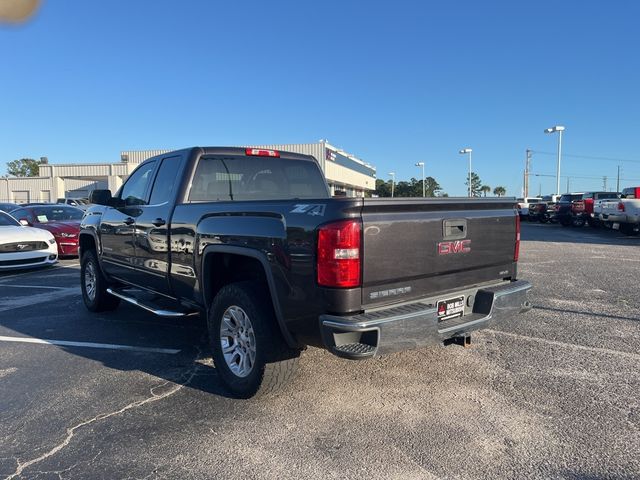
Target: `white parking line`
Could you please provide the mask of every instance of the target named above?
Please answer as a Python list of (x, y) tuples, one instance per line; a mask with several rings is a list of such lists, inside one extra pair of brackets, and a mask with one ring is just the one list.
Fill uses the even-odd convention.
[(490, 329), (486, 329), (485, 331), (518, 339), (531, 341), (539, 343), (545, 343), (556, 346), (573, 349), (613, 355), (624, 357), (634, 360), (640, 360), (640, 354), (638, 354), (611, 349), (598, 347), (593, 347), (569, 343), (537, 337), (533, 337), (514, 333), (501, 331)]
[[(62, 297), (71, 296), (79, 296), (81, 293), (80, 287), (73, 287), (65, 288), (64, 288), (49, 292), (44, 292), (33, 295), (29, 295), (4, 299), (0, 298), (0, 312), (38, 304), (50, 301), (59, 301)], [(8, 285), (2, 285), (2, 287), (6, 287)]]
[(80, 347), (101, 349), (120, 350), (150, 353), (177, 354), (182, 350), (176, 349), (145, 347), (141, 347), (126, 345), (111, 344), (87, 342), (81, 342), (57, 340), (52, 340), (33, 338), (18, 337), (0, 336), (0, 341), (5, 342), (40, 344), (60, 346)]

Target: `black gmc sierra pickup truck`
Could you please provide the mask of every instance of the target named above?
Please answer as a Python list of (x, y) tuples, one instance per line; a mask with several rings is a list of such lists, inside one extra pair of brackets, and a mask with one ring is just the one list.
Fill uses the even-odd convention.
[(244, 398), (274, 390), (291, 378), (301, 351), (308, 345), (324, 348), (343, 358), (362, 359), (395, 351), (469, 339), (469, 333), (532, 308), (526, 296), (532, 285), (517, 278), (520, 226), (514, 199), (502, 198), (331, 198), (317, 160), (307, 155), (253, 148), (194, 147), (157, 156), (140, 164), (114, 196), (106, 189), (91, 193), (92, 206), (83, 217), (80, 236), (81, 286), (84, 302), (90, 311), (111, 310), (124, 300), (161, 316), (176, 317), (199, 313), (206, 316), (214, 363), (224, 384), (234, 395)]

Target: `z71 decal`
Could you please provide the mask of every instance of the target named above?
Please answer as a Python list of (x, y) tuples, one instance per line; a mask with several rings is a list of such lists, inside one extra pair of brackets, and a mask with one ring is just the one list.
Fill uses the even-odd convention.
[(326, 204), (296, 204), (294, 209), (289, 212), (292, 213), (305, 214), (313, 216), (324, 216)]

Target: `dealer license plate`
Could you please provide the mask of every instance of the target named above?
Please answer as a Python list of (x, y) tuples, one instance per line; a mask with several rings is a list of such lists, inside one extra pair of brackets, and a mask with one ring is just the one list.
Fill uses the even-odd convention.
[(464, 313), (465, 299), (464, 295), (456, 298), (440, 301), (439, 301), (437, 305), (438, 311), (438, 317), (439, 321), (443, 321), (458, 317), (462, 317)]

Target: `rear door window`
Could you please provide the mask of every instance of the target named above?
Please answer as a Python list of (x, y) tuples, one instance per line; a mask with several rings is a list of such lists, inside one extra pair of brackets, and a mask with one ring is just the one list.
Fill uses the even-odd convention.
[(181, 161), (182, 157), (178, 156), (163, 159), (155, 179), (150, 199), (150, 205), (156, 205), (165, 203), (173, 199), (178, 181), (178, 173), (181, 166)]

